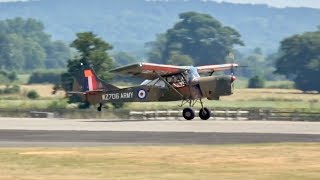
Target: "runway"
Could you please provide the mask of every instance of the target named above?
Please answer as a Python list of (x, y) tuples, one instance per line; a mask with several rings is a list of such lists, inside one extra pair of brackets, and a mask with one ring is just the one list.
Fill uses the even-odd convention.
[(4, 147), (39, 146), (93, 146), (116, 145), (140, 145), (181, 144), (236, 144), (286, 142), (320, 142), (320, 123), (314, 122), (297, 122), (275, 121), (176, 121), (143, 121), (121, 120), (102, 120), (80, 119), (68, 120), (70, 119), (42, 119), (20, 118), (0, 118), (0, 146)]

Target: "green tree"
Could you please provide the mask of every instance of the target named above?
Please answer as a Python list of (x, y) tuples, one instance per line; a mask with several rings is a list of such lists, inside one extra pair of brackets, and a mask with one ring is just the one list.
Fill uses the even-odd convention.
[(46, 68), (50, 69), (54, 68), (57, 68), (66, 67), (67, 61), (70, 57), (71, 55), (69, 47), (66, 46), (64, 42), (60, 41), (55, 41), (53, 42), (48, 44), (44, 46), (46, 53), (47, 57), (44, 63)]
[(281, 41), (281, 45), (278, 53), (279, 55), (276, 61), (276, 73), (282, 74), (286, 76), (291, 79), (293, 79), (297, 88), (306, 91), (311, 90), (315, 90), (320, 91), (319, 74), (320, 76), (320, 30), (313, 32), (307, 32), (303, 34), (299, 35), (295, 35), (285, 39)]
[(125, 52), (119, 52), (115, 54), (114, 53), (113, 57), (115, 61), (117, 67), (118, 66), (122, 66), (135, 63), (137, 62), (137, 59), (136, 59), (132, 56)]
[(77, 33), (77, 38), (69, 45), (77, 50), (78, 55), (68, 62), (68, 72), (75, 74), (74, 71), (78, 71), (79, 68), (82, 68), (80, 64), (82, 63), (85, 66), (90, 66), (94, 68), (96, 73), (103, 79), (109, 82), (112, 78), (111, 74), (107, 71), (114, 67), (113, 60), (109, 55), (107, 51), (111, 50), (113, 47), (108, 43), (101, 39), (91, 32), (83, 32), (81, 33)]
[(165, 34), (159, 34), (157, 35), (156, 36), (156, 40), (151, 42), (146, 43), (146, 47), (150, 49), (151, 50), (147, 52), (147, 55), (150, 62), (159, 63), (159, 64), (163, 64), (167, 63), (167, 59), (165, 59), (164, 54), (166, 50), (167, 39)]
[(173, 28), (169, 29), (164, 35), (158, 35), (156, 41), (146, 44), (150, 47), (149, 60), (153, 62), (168, 63), (169, 59), (173, 52), (178, 52), (181, 54), (187, 55), (193, 59), (195, 65), (214, 64), (224, 63), (227, 55), (231, 52), (234, 45), (243, 45), (243, 43), (240, 39), (240, 35), (237, 31), (230, 27), (222, 25), (218, 20), (207, 14), (203, 14), (195, 12), (187, 12), (179, 14), (180, 21), (175, 24)]
[[(62, 82), (62, 86), (66, 91), (70, 91), (72, 88), (73, 76), (78, 77), (79, 73), (83, 73), (83, 67), (90, 67), (94, 68), (99, 77), (106, 81), (110, 81), (112, 78), (111, 74), (108, 71), (114, 67), (113, 62), (109, 55), (107, 51), (111, 50), (112, 46), (91, 32), (84, 32), (76, 34), (77, 38), (72, 42), (70, 46), (74, 48), (77, 52), (77, 55), (72, 59), (68, 61), (68, 71), (62, 74), (61, 78)], [(69, 100), (69, 102), (80, 102), (81, 100), (73, 95)], [(88, 103), (83, 103), (78, 107), (88, 107)]]
[(168, 61), (169, 64), (181, 66), (188, 66), (193, 65), (193, 60), (190, 56), (182, 54), (181, 54), (178, 52), (173, 52), (170, 57)]
[(260, 76), (254, 76), (254, 77), (249, 79), (248, 88), (264, 88), (265, 86), (265, 80)]
[(24, 40), (24, 44), (23, 53), (25, 62), (24, 63), (24, 67), (22, 68), (30, 70), (44, 67), (44, 62), (46, 58), (46, 54), (45, 50), (42, 46), (31, 39), (30, 40), (29, 38)]
[(32, 90), (27, 93), (27, 97), (30, 99), (37, 99), (41, 96), (36, 92), (38, 91)]
[(38, 68), (61, 68), (65, 67), (67, 61), (70, 57), (70, 51), (68, 47), (63, 43), (59, 41), (52, 41), (50, 35), (44, 32), (44, 25), (40, 22), (34, 19), (30, 19), (14, 18), (0, 21), (0, 58), (1, 68), (9, 70), (32, 70)]
[(16, 72), (13, 71), (9, 72), (1, 70), (0, 71), (0, 84), (4, 84), (8, 85), (12, 83), (13, 81), (17, 80), (17, 76)]

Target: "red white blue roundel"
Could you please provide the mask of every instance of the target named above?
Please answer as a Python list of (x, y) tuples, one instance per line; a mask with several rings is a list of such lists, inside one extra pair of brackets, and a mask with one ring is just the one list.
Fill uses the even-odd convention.
[(147, 98), (146, 97), (147, 94), (146, 91), (142, 89), (138, 91), (138, 97), (141, 99)]

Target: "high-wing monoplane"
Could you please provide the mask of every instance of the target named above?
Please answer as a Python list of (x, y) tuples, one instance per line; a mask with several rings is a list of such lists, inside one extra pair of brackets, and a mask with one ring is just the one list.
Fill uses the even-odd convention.
[[(84, 68), (83, 73), (81, 73), (81, 77), (76, 77), (73, 86), (73, 91), (67, 93), (72, 94), (78, 94), (86, 101), (93, 105), (98, 105), (97, 110), (101, 112), (103, 104), (115, 102), (144, 102), (167, 101), (181, 101), (181, 107), (188, 104), (188, 107), (183, 109), (182, 115), (186, 120), (191, 120), (195, 117), (195, 113), (192, 108), (198, 101), (201, 105), (201, 108), (199, 112), (199, 116), (202, 120), (206, 120), (211, 117), (211, 113), (209, 109), (203, 106), (203, 102), (202, 99), (219, 100), (220, 96), (225, 96), (233, 94), (233, 85), (236, 78), (233, 74), (227, 75), (212, 76), (213, 72), (231, 69), (238, 67), (238, 64), (230, 64), (210, 65), (194, 67), (192, 66), (180, 66), (146, 63), (139, 63), (114, 69), (110, 71), (122, 75), (129, 75), (139, 77), (145, 79), (140, 85), (126, 88), (119, 88), (113, 85), (107, 83), (100, 79), (92, 68)], [(199, 74), (211, 74), (203, 77)]]

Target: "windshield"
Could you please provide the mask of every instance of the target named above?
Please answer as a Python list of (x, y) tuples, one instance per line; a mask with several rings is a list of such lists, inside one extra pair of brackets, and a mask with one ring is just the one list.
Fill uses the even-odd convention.
[(190, 67), (188, 70), (188, 76), (189, 82), (190, 82), (195, 79), (200, 77), (199, 72), (198, 74), (197, 68), (193, 67)]

